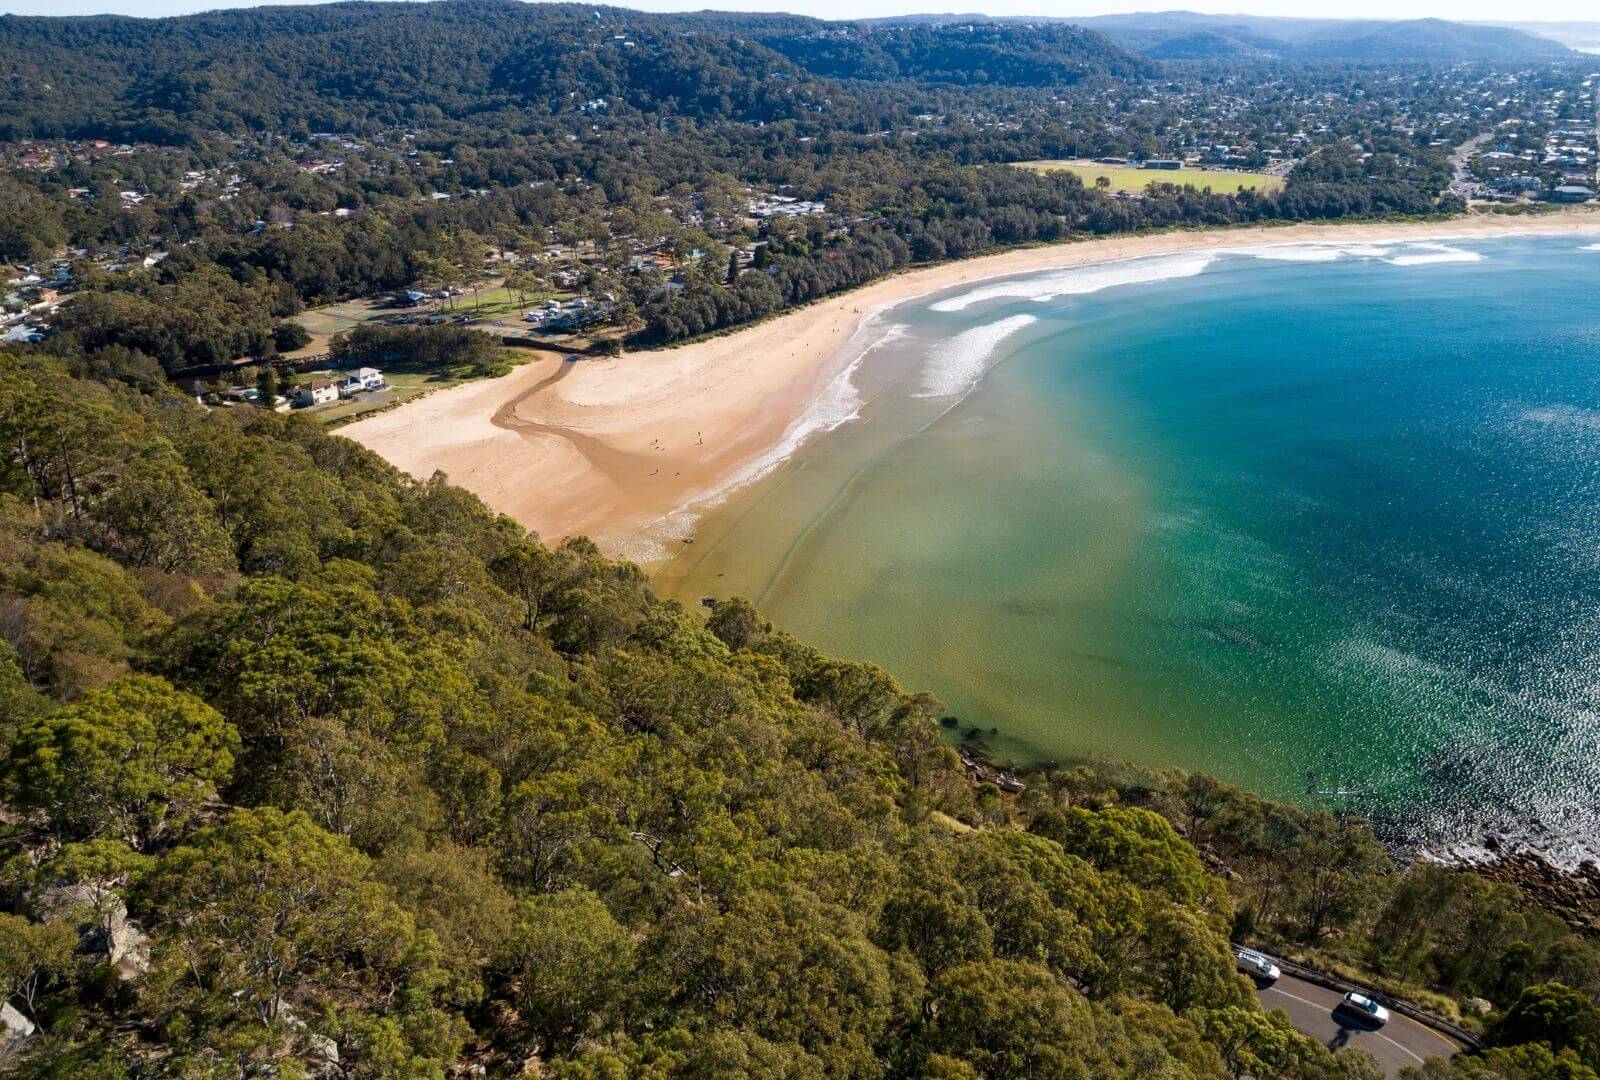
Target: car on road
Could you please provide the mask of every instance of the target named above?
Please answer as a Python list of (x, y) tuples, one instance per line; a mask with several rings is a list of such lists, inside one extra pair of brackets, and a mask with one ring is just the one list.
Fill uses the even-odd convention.
[(1335, 1011), (1342, 1011), (1356, 1016), (1374, 1026), (1382, 1026), (1388, 1021), (1390, 1014), (1388, 1010), (1373, 999), (1354, 992), (1350, 992), (1345, 994)]
[(1236, 946), (1234, 950), (1237, 968), (1259, 982), (1268, 983), (1276, 981), (1281, 973), (1280, 969), (1265, 955), (1250, 949)]

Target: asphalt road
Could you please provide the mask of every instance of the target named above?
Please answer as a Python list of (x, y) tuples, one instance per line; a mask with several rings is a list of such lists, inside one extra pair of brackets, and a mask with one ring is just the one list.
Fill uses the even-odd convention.
[(1296, 1029), (1335, 1050), (1348, 1046), (1359, 1047), (1371, 1052), (1389, 1077), (1396, 1077), (1402, 1067), (1421, 1064), (1427, 1057), (1451, 1057), (1461, 1048), (1445, 1036), (1409, 1018), (1391, 1010), (1391, 1018), (1383, 1027), (1374, 1029), (1342, 1011), (1334, 1012), (1343, 994), (1284, 974), (1271, 986), (1257, 986), (1257, 996), (1265, 1009), (1283, 1009)]

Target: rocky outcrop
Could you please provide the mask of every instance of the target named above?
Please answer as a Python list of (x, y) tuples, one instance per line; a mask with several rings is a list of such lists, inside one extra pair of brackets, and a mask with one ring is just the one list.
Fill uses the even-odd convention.
[(306, 1022), (298, 1016), (290, 1005), (282, 1002), (277, 1009), (276, 1018), (303, 1039), (306, 1055), (312, 1068), (312, 1075), (324, 1078), (341, 1076), (340, 1054), (337, 1042), (329, 1035), (308, 1031)]
[(35, 1033), (35, 1025), (11, 1005), (7, 1003), (0, 1005), (0, 1066), (16, 1056)]
[(126, 908), (118, 924), (105, 929), (103, 937), (103, 951), (113, 971), (121, 981), (130, 981), (145, 973), (149, 967), (148, 937), (145, 933), (126, 919)]
[(1484, 842), (1487, 854), (1466, 862), (1467, 867), (1485, 878), (1517, 886), (1538, 907), (1562, 919), (1576, 930), (1590, 934), (1600, 934), (1600, 868), (1594, 861), (1585, 861), (1573, 870), (1557, 866), (1536, 852), (1525, 848), (1512, 848), (1494, 838)]
[(323, 1063), (326, 1067), (326, 1072), (337, 1072), (340, 1061), (340, 1056), (338, 1046), (335, 1040), (329, 1036), (321, 1034), (311, 1034), (307, 1040), (308, 1049), (312, 1058)]
[(981, 758), (972, 750), (964, 746), (958, 748), (957, 753), (969, 776), (980, 782), (991, 783), (1005, 792), (1015, 794), (1025, 791), (1026, 784), (1011, 771), (991, 764)]
[(86, 882), (52, 887), (44, 890), (35, 898), (33, 906), (40, 919), (74, 921), (85, 929), (78, 949), (86, 955), (103, 957), (120, 980), (129, 981), (143, 974), (149, 967), (148, 936), (130, 920), (125, 903), (109, 886), (101, 883)]

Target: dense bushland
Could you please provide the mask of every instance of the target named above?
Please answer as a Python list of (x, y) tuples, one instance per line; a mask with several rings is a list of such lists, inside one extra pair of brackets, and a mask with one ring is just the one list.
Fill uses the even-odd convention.
[[(21, 1076), (437, 1075), (475, 1063), (505, 1074), (536, 1058), (554, 1076), (1194, 1076), (1370, 1077), (1371, 1061), (1355, 1051), (1333, 1055), (1259, 1008), (1228, 952), (1229, 930), (1246, 923), (1311, 940), (1367, 939), (1373, 960), (1513, 1002), (1500, 1028), (1523, 1056), (1482, 1076), (1577, 1076), (1593, 1054), (1594, 951), (1454, 874), (1394, 874), (1362, 826), (1259, 801), (1206, 780), (1122, 783), (1090, 770), (1034, 782), (1020, 804), (972, 784), (937, 734), (938, 703), (869, 664), (826, 659), (733, 600), (702, 616), (655, 598), (640, 572), (575, 539), (551, 549), (442, 479), (413, 483), (364, 450), (301, 419), (248, 408), (209, 412), (159, 386), (123, 351), (107, 358), (0, 352), (0, 698), (5, 810), (0, 959), (7, 1003), (40, 1029), (16, 1055)], [(1179, 829), (1240, 864), (1233, 883), (1214, 874)], [(1501, 914), (1466, 930), (1450, 913), (1464, 903)]]

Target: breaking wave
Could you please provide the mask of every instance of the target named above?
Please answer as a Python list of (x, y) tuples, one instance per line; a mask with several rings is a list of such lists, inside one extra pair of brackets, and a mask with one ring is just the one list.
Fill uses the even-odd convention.
[[(1043, 302), (1064, 296), (1085, 295), (1116, 287), (1153, 283), (1198, 275), (1224, 255), (1279, 262), (1326, 263), (1348, 260), (1375, 260), (1399, 267), (1482, 261), (1483, 253), (1430, 241), (1404, 241), (1392, 243), (1298, 243), (1146, 257), (1040, 272), (981, 285), (927, 305), (929, 310), (944, 313), (958, 312), (987, 301), (1004, 299)], [(1583, 250), (1600, 250), (1600, 243)]]
[(1443, 244), (1427, 243), (1410, 245), (1417, 253), (1397, 255), (1384, 260), (1394, 266), (1411, 266), (1447, 263), (1468, 263), (1482, 261), (1484, 257), (1482, 253), (1453, 247)]
[(1308, 263), (1324, 263), (1345, 260), (1377, 260), (1397, 267), (1480, 261), (1485, 257), (1480, 253), (1435, 242), (1404, 242), (1393, 244), (1350, 244), (1326, 243), (1289, 244), (1239, 249), (1231, 253), (1261, 260)]
[(1178, 255), (1135, 259), (1078, 267), (998, 281), (931, 304), (928, 309), (939, 312), (959, 312), (975, 304), (994, 299), (1023, 299), (1042, 302), (1069, 295), (1084, 295), (1115, 287), (1156, 282), (1198, 275), (1214, 262), (1216, 257), (1213, 253), (1191, 253)]
[(1034, 315), (1021, 314), (961, 332), (931, 350), (922, 374), (922, 388), (915, 396), (929, 398), (952, 398), (965, 394), (979, 381), (1000, 345), (1006, 338), (1038, 321)]
[(1330, 262), (1339, 260), (1346, 251), (1340, 247), (1335, 245), (1284, 245), (1250, 249), (1247, 253), (1254, 258), (1270, 261), (1305, 262)]

